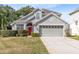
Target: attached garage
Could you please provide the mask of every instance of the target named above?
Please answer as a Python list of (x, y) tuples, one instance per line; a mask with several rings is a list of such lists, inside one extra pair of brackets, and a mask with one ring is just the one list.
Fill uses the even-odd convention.
[(42, 36), (44, 36), (51, 37), (49, 36), (54, 37), (60, 37), (64, 36), (63, 31), (64, 33), (63, 29), (63, 25), (42, 25), (41, 27), (40, 25), (40, 29), (41, 33), (40, 31), (41, 35)]
[(62, 37), (66, 36), (66, 30), (69, 29), (69, 24), (64, 21), (61, 19), (59, 19), (61, 18), (52, 13), (50, 13), (50, 14), (43, 18), (39, 21), (36, 21), (38, 22), (34, 24), (34, 31), (35, 33), (39, 33), (42, 37)]

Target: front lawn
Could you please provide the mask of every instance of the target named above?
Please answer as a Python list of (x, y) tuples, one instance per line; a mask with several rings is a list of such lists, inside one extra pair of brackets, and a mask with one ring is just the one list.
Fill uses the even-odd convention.
[(44, 54), (48, 53), (47, 49), (45, 47), (42, 42), (40, 38), (36, 37), (7, 37), (1, 38), (0, 36), (0, 53), (9, 54)]
[(74, 39), (79, 40), (79, 36), (73, 36), (70, 38)]

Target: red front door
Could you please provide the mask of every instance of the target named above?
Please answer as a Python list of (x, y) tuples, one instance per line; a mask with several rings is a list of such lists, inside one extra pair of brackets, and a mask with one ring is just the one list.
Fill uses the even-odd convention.
[(32, 26), (30, 26), (29, 28), (28, 26), (29, 35), (31, 35), (32, 31)]

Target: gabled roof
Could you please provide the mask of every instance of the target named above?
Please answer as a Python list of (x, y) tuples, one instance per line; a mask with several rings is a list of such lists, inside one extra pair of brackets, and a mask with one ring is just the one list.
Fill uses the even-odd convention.
[[(10, 24), (14, 25), (12, 24), (16, 23), (18, 23), (22, 22), (20, 23), (30, 20), (28, 18), (40, 9), (34, 9), (36, 10), (32, 10), (34, 11), (30, 13), (25, 16), (24, 16), (17, 20)], [(26, 20), (25, 21), (25, 19), (26, 19)]]
[(55, 14), (54, 13), (50, 13), (44, 17), (33, 25), (36, 25), (50, 17), (53, 16), (57, 17), (57, 18), (66, 24), (69, 24), (63, 20)]
[(44, 12), (48, 12), (47, 13), (45, 16), (48, 14), (53, 13), (57, 15), (57, 16), (61, 16), (61, 14), (57, 12), (48, 10), (46, 9), (35, 9), (34, 11), (25, 16), (24, 16), (21, 18), (17, 20), (10, 24), (12, 24), (12, 25), (16, 23), (25, 23), (32, 19), (34, 19), (34, 13), (40, 10), (40, 11)]
[(70, 13), (69, 14), (69, 15), (76, 14), (74, 13), (79, 12), (79, 8), (77, 8), (77, 9)]
[(50, 13), (52, 13), (50, 12), (57, 14), (55, 15), (61, 16), (62, 14), (58, 12), (49, 10), (47, 9), (42, 9), (42, 10), (47, 12)]

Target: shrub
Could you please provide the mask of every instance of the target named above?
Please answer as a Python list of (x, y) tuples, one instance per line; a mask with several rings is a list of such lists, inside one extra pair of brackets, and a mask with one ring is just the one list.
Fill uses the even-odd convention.
[(66, 29), (65, 32), (67, 37), (71, 37), (71, 35), (69, 29)]
[(73, 35), (70, 37), (77, 37), (79, 35)]
[(1, 29), (0, 31), (0, 36), (1, 34)]
[(12, 37), (17, 35), (18, 36), (27, 36), (28, 35), (28, 31), (26, 30), (18, 30), (20, 31), (16, 30), (0, 30), (0, 36), (7, 37)]
[(28, 35), (28, 31), (27, 30), (23, 30), (23, 32), (22, 33), (27, 36)]
[(66, 36), (69, 37), (71, 37), (71, 34), (68, 32), (66, 32)]
[(2, 30), (0, 31), (2, 36), (5, 37), (9, 37), (16, 36), (17, 32), (18, 34), (17, 30)]
[(27, 36), (28, 35), (28, 31), (26, 30), (18, 30), (18, 34), (16, 35), (23, 36)]
[(1, 29), (0, 31), (0, 37), (1, 35)]
[(40, 37), (39, 33), (32, 33), (32, 37)]

